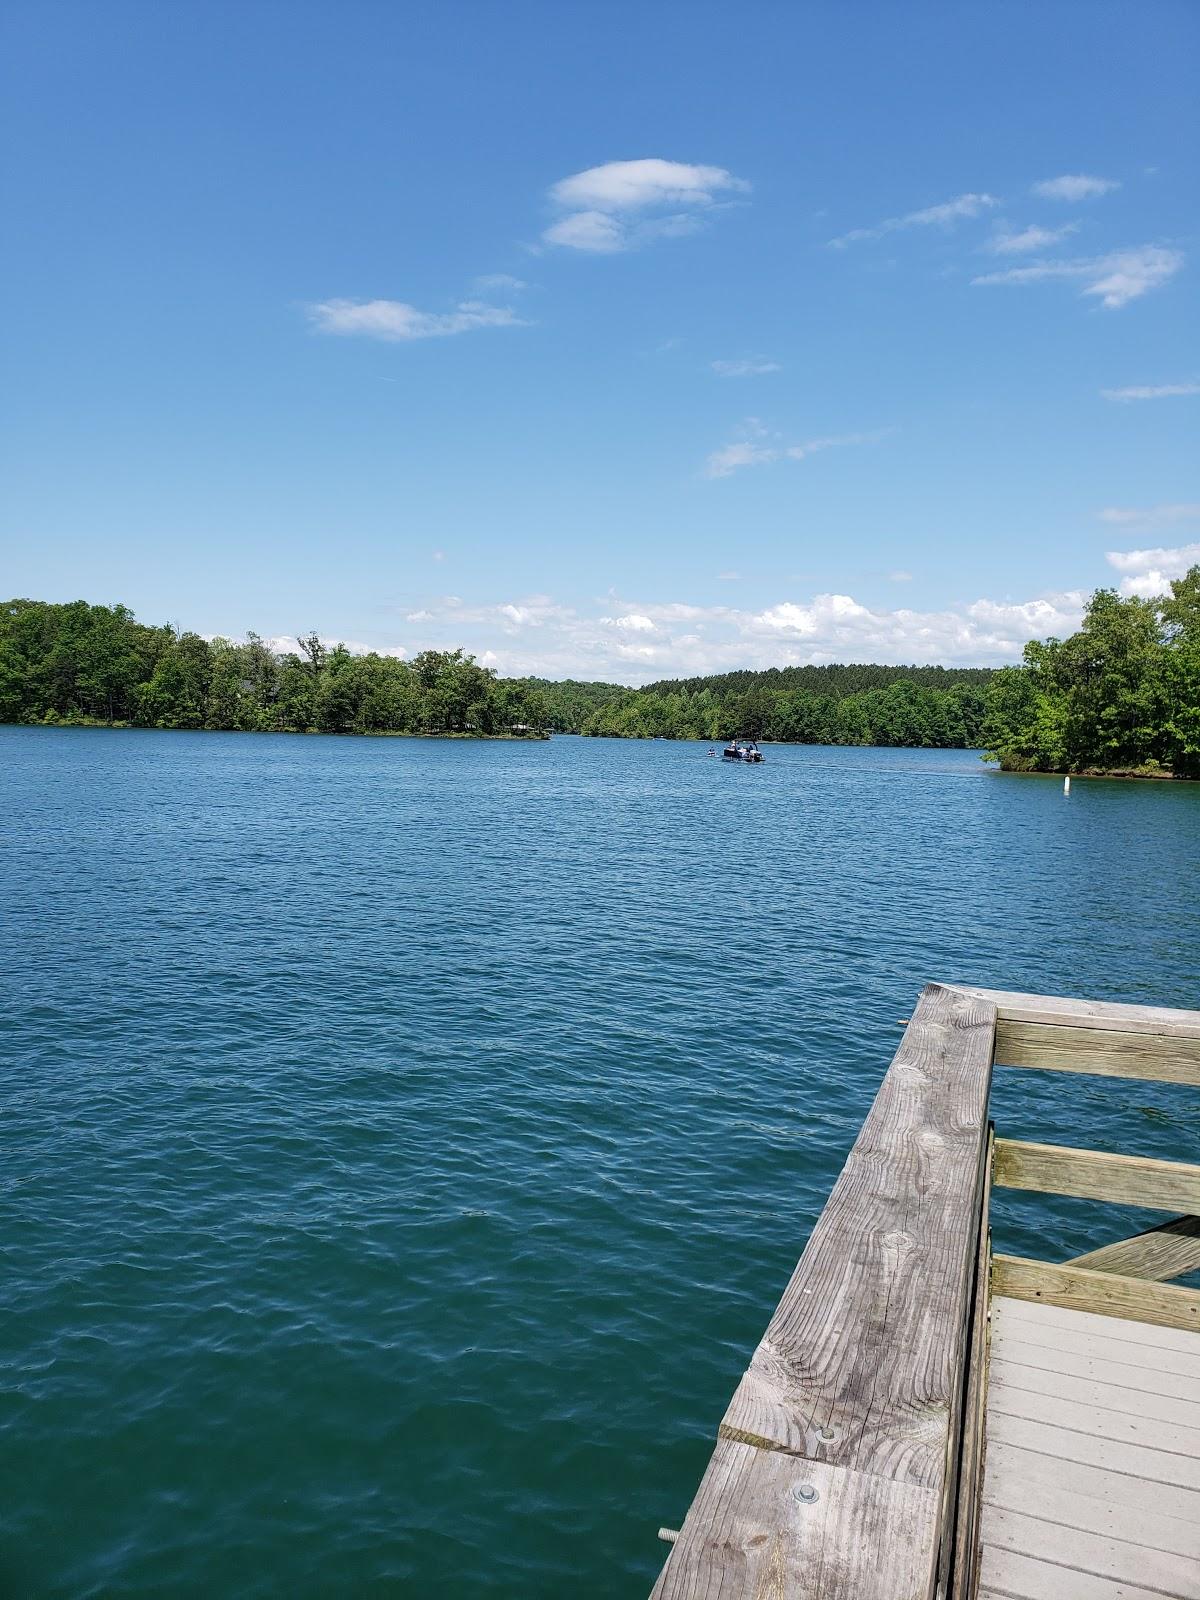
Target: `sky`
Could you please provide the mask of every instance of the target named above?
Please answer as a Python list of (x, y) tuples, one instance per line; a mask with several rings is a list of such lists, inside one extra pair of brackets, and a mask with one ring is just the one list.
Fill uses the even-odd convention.
[(441, 0), (436, 3), (5, 0), (0, 10), (0, 280), (5, 305), (0, 440), (0, 587), (10, 596), (127, 604), (144, 620), (227, 637), (307, 633), (399, 655), (460, 645), (502, 673), (642, 682), (703, 672), (840, 660), (993, 664), (1017, 658), (1026, 639), (1071, 631), (1096, 586), (1151, 595), (1200, 557), (1197, 84), (1200, 9), (1189, 0), (858, 4)]

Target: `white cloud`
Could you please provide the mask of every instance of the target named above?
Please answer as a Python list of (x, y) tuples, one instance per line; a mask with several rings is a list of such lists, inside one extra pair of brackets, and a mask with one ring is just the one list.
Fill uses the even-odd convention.
[(628, 235), (623, 223), (605, 213), (593, 210), (575, 213), (562, 219), (546, 229), (541, 237), (548, 243), (592, 253), (617, 253), (627, 248)]
[(1106, 559), (1118, 571), (1124, 574), (1119, 586), (1121, 593), (1149, 598), (1168, 592), (1170, 580), (1181, 578), (1193, 565), (1200, 564), (1200, 541), (1181, 546), (1106, 552)]
[(1078, 231), (1078, 223), (1068, 223), (1056, 228), (1046, 228), (1036, 225), (1028, 226), (1018, 232), (1001, 229), (986, 242), (984, 248), (994, 254), (1008, 255), (1023, 254), (1037, 250), (1050, 248)]
[(1117, 181), (1082, 174), (1076, 175), (1065, 175), (1033, 184), (1031, 192), (1041, 198), (1060, 201), (1074, 202), (1103, 195), (1120, 187)]
[(689, 164), (659, 159), (608, 162), (554, 183), (550, 191), (551, 198), (566, 209), (623, 212), (665, 205), (709, 205), (717, 193), (731, 190), (744, 191), (750, 186), (721, 167)]
[(913, 581), (913, 575), (910, 571), (902, 570), (894, 570), (888, 573), (889, 581), (896, 583), (907, 583)]
[[(331, 636), (319, 636), (319, 643), (328, 651), (340, 646), (353, 655), (375, 654), (398, 659), (406, 658), (408, 651), (406, 647), (397, 645), (380, 646), (355, 640), (341, 639)], [(301, 655), (298, 638), (294, 635), (280, 635), (267, 638), (263, 641), (272, 652), (279, 655)]]
[(622, 632), (649, 633), (657, 631), (656, 623), (648, 616), (638, 613), (631, 613), (618, 617), (603, 617), (599, 619), (602, 625), (609, 626)]
[(546, 228), (541, 238), (552, 245), (600, 254), (617, 253), (652, 238), (678, 236), (692, 232), (699, 226), (696, 214), (714, 208), (719, 198), (748, 191), (750, 186), (723, 168), (653, 158), (605, 163), (558, 181), (549, 190), (550, 201), (567, 214)]
[(520, 326), (524, 324), (511, 308), (494, 306), (475, 300), (464, 300), (448, 313), (423, 312), (408, 303), (381, 299), (360, 302), (346, 299), (333, 299), (312, 305), (308, 309), (310, 320), (319, 332), (340, 335), (359, 335), (394, 342), (405, 342), (427, 338), (453, 335), (485, 327)]
[(1106, 399), (1117, 402), (1134, 402), (1168, 397), (1191, 396), (1200, 394), (1200, 382), (1186, 382), (1173, 384), (1142, 386), (1131, 386), (1113, 389), (1101, 389), (1100, 394)]
[(971, 281), (976, 285), (1021, 285), (1058, 279), (1079, 281), (1082, 295), (1099, 297), (1106, 308), (1117, 309), (1169, 280), (1185, 264), (1182, 252), (1164, 247), (1147, 245), (1094, 258), (1079, 258), (1062, 261), (1045, 261), (978, 276)]
[(735, 360), (715, 360), (711, 362), (711, 369), (721, 377), (732, 378), (768, 374), (783, 370), (778, 362), (758, 358)]
[(444, 600), (424, 615), (423, 640), (440, 648), (461, 645), (503, 673), (645, 682), (659, 677), (827, 661), (999, 663), (1018, 659), (1028, 638), (1073, 632), (1081, 618), (1085, 594), (1074, 591), (1018, 600), (982, 598), (933, 610), (868, 606), (850, 594), (831, 592), (802, 597), (786, 594), (757, 611), (721, 604), (702, 606), (683, 601), (637, 602), (610, 593), (585, 614), (541, 594), (510, 602), (449, 608)]
[(835, 248), (842, 248), (851, 243), (866, 240), (874, 240), (894, 232), (917, 226), (939, 226), (946, 228), (958, 220), (974, 218), (1001, 203), (997, 198), (986, 193), (965, 193), (949, 201), (885, 220), (872, 227), (855, 229), (827, 242)]
[(1152, 527), (1200, 520), (1200, 503), (1166, 503), (1146, 508), (1122, 507), (1109, 507), (1100, 511), (1099, 518), (1106, 523), (1127, 526)]

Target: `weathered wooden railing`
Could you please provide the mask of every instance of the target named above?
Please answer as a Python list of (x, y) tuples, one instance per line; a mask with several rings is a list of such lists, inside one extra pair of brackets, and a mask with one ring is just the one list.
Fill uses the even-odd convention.
[[(973, 1593), (986, 1383), (988, 1301), (991, 1292), (1183, 1326), (1200, 1326), (1200, 1293), (1156, 1282), (1200, 1268), (1200, 1167), (996, 1140), (994, 1158), (987, 1111), (993, 1063), (1200, 1084), (1200, 1014), (931, 985), (925, 989), (881, 1088), (781, 1300), (719, 1427), (716, 1448), (654, 1590), (652, 1600), (965, 1600)], [(1059, 1266), (990, 1255), (988, 1211), (991, 1182), (1183, 1212), (1164, 1226)]]

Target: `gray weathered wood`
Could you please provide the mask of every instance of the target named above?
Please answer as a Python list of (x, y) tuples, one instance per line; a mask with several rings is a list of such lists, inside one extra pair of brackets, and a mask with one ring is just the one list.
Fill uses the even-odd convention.
[(1200, 1216), (1177, 1217), (1157, 1227), (1099, 1248), (1071, 1259), (1066, 1265), (1160, 1281), (1169, 1280), (1200, 1269)]
[(1035, 1506), (1039, 1513), (1055, 1523), (1109, 1537), (1121, 1537), (1200, 1562), (1200, 1492), (1164, 1486), (1117, 1471), (1090, 1466), (989, 1440), (984, 1489), (985, 1505), (1024, 1512)]
[(1055, 1424), (989, 1411), (988, 1424), (989, 1449), (993, 1441), (1147, 1480), (1156, 1484), (1200, 1491), (1200, 1460), (1125, 1442), (1118, 1443), (1060, 1427)]
[(1184, 1038), (1200, 1039), (1200, 1011), (1089, 1000), (1080, 998), (1060, 997), (955, 985), (960, 992), (981, 998), (996, 1006), (998, 1023), (1025, 1022), (1049, 1026), (1088, 1027), (1110, 1031), (1124, 1031)]
[(1163, 1357), (1150, 1357), (1137, 1346), (1150, 1344), (1168, 1352), (1177, 1352), (1182, 1361), (1168, 1369), (1200, 1372), (1200, 1345), (1192, 1332), (1135, 1321), (1116, 1321), (1102, 1315), (1044, 1304), (1035, 1304), (1021, 1300), (1005, 1301), (1001, 1338), (1020, 1336), (1024, 1342), (1033, 1341), (1046, 1348), (1076, 1349), (1085, 1346), (1092, 1352), (1117, 1360), (1162, 1365)]
[(996, 1064), (1194, 1085), (1200, 1085), (1200, 1039), (1177, 1035), (1009, 1021), (997, 1023)]
[(1002, 1139), (995, 1140), (993, 1183), (998, 1187), (1017, 1188), (1171, 1211), (1200, 1212), (1200, 1165)]
[(1000, 1255), (993, 1258), (992, 1286), (994, 1294), (1086, 1311), (1102, 1315), (1200, 1332), (1200, 1291), (1106, 1273)]
[[(1006, 1510), (990, 1506), (987, 1518), (987, 1540), (993, 1551), (1006, 1550), (1059, 1568), (1060, 1583), (1066, 1567), (1068, 1582), (1072, 1573), (1090, 1574), (1123, 1585), (1141, 1586), (1152, 1591), (1156, 1597), (1169, 1596), (1184, 1600), (1200, 1600), (1200, 1564), (1171, 1550), (1161, 1550), (1120, 1537), (1108, 1537), (1062, 1525), (1046, 1517), (1044, 1507), (1031, 1500), (1024, 1510)], [(988, 1563), (993, 1582), (1003, 1582), (1005, 1563), (994, 1558)], [(1063, 1590), (1052, 1586), (1049, 1593), (1057, 1597)]]
[[(938, 1563), (947, 1458), (952, 1456), (963, 1391), (964, 1330), (979, 1237), (979, 1211), (995, 1013), (990, 1003), (933, 984), (926, 988), (848, 1160), (721, 1425), (717, 1451), (664, 1570), (655, 1596), (766, 1597), (773, 1583), (792, 1600), (854, 1593), (857, 1600), (929, 1595)], [(820, 1562), (801, 1555), (789, 1568), (790, 1534), (780, 1533), (777, 1489), (781, 1472), (814, 1471), (819, 1464), (838, 1473), (838, 1512), (862, 1516), (870, 1495), (874, 1521), (841, 1524), (841, 1549), (825, 1534)], [(752, 1562), (739, 1531), (750, 1527), (765, 1535)], [(730, 1457), (733, 1443), (751, 1454)], [(900, 1590), (898, 1573), (913, 1581)]]
[[(721, 1439), (718, 1443), (694, 1500), (652, 1594), (652, 1600), (743, 1600), (788, 1600), (819, 1596), (821, 1600), (860, 1600), (924, 1596), (931, 1591), (936, 1550), (912, 1532), (936, 1524), (939, 1499), (933, 1490)], [(816, 1498), (801, 1499), (796, 1492), (803, 1489)]]
[(958, 1455), (952, 1567), (949, 1588), (950, 1600), (973, 1600), (977, 1582), (987, 1394), (989, 1385), (991, 1242), (989, 1224), (993, 1134), (989, 1128), (983, 1163), (984, 1173), (968, 1352), (968, 1378)]
[[(1004, 1390), (1019, 1390), (1027, 1396), (1059, 1397), (1117, 1414), (1124, 1413), (1144, 1420), (1180, 1423), (1200, 1432), (1200, 1385), (1195, 1400), (1160, 1394), (1070, 1373), (1056, 1371), (993, 1355), (989, 1367), (989, 1396)], [(1145, 1348), (1142, 1355), (1152, 1363), (1156, 1352)], [(1005, 1301), (1006, 1307), (1024, 1302)]]
[(997, 1007), (996, 1061), (1000, 1066), (1031, 1067), (1200, 1085), (1200, 1012), (966, 987), (962, 991), (990, 1001)]

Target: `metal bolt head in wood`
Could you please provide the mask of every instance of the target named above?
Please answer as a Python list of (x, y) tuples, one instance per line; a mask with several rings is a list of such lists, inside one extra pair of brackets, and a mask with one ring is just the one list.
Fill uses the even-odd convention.
[(814, 1504), (819, 1498), (819, 1493), (815, 1486), (808, 1483), (796, 1485), (793, 1489), (793, 1495), (799, 1501), (805, 1504)]

